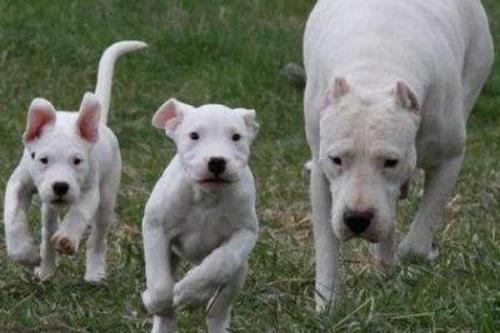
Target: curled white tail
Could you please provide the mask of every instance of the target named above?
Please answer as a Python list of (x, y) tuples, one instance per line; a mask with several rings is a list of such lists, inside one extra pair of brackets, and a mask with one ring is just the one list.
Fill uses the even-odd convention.
[(106, 124), (108, 116), (112, 84), (112, 80), (114, 68), (114, 65), (117, 59), (124, 54), (142, 49), (148, 46), (146, 43), (139, 41), (122, 41), (113, 44), (105, 50), (100, 60), (97, 79), (97, 83), (95, 92), (101, 104), (101, 121)]

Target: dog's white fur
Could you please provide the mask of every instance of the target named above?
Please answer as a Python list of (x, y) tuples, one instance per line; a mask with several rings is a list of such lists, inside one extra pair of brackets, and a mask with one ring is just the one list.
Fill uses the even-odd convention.
[[(121, 175), (121, 158), (117, 138), (106, 125), (112, 84), (112, 78), (115, 61), (123, 54), (147, 47), (146, 43), (135, 41), (123, 41), (114, 44), (105, 51), (100, 61), (95, 95), (89, 92), (84, 95), (79, 112), (56, 111), (51, 103), (41, 98), (34, 99), (29, 108), (26, 131), (23, 138), (25, 148), (20, 162), (8, 182), (5, 196), (4, 217), (7, 250), (10, 257), (17, 262), (30, 266), (36, 266), (35, 273), (40, 280), (47, 280), (56, 272), (56, 249), (65, 253), (72, 254), (77, 250), (82, 235), (88, 225), (92, 224), (92, 231), (88, 241), (85, 280), (92, 283), (101, 283), (105, 277), (105, 264), (106, 234), (113, 219), (115, 202)], [(42, 204), (42, 233), (41, 250), (35, 244), (29, 231), (27, 216), (32, 197), (38, 191)], [(67, 192), (63, 191), (56, 194), (55, 183), (67, 184)], [(61, 224), (57, 225), (60, 212), (66, 212)]]
[(374, 253), (381, 262), (394, 263), (394, 214), (400, 187), (408, 181), (416, 167), (423, 168), (426, 175), (425, 189), (421, 204), (408, 233), (399, 247), (401, 255), (420, 256), (433, 260), (437, 254), (432, 243), (432, 235), (457, 178), (464, 154), (466, 120), (490, 71), (493, 58), (493, 46), (486, 15), (480, 1), (476, 0), (349, 0), (319, 0), (308, 19), (304, 40), (304, 52), (307, 81), (305, 96), (305, 115), (307, 139), (312, 153), (311, 194), (316, 255), (316, 303), (319, 311), (329, 304), (339, 290), (337, 281), (339, 242), (351, 238), (354, 234), (344, 225), (343, 216), (346, 210), (374, 212), (372, 224), (360, 236), (376, 243)]
[[(143, 235), (146, 267), (147, 289), (142, 295), (145, 306), (154, 316), (153, 333), (173, 332), (176, 326), (174, 309), (209, 301), (207, 324), (209, 333), (221, 333), (229, 330), (230, 305), (244, 281), (246, 274), (247, 259), (257, 240), (258, 224), (255, 208), (255, 189), (254, 180), (248, 164), (251, 143), (258, 129), (254, 110), (233, 109), (220, 105), (206, 105), (196, 108), (172, 99), (161, 106), (153, 118), (154, 127), (163, 129), (177, 146), (177, 153), (155, 186), (146, 206), (143, 221)], [(178, 258), (185, 259), (198, 264), (176, 283), (175, 271)], [(210, 158), (223, 158), (226, 162), (226, 170), (216, 177), (209, 169)]]

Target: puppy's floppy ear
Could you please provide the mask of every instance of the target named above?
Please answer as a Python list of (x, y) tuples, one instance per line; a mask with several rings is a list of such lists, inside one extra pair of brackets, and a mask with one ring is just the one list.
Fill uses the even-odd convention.
[(252, 140), (254, 139), (257, 134), (259, 129), (259, 125), (256, 120), (256, 114), (255, 110), (251, 109), (240, 108), (236, 109), (235, 109), (242, 117), (244, 120), (251, 139)]
[(182, 121), (185, 112), (190, 109), (195, 109), (192, 106), (178, 101), (173, 98), (167, 101), (162, 105), (159, 108), (155, 113), (152, 119), (153, 126), (160, 129), (164, 129), (166, 133), (170, 138), (174, 138), (175, 131), (178, 127)]
[(411, 111), (420, 111), (420, 105), (417, 97), (413, 91), (409, 88), (407, 84), (401, 81), (397, 81), (396, 88), (392, 91), (398, 105)]
[(79, 112), (78, 118), (76, 124), (76, 130), (79, 136), (83, 139), (90, 143), (94, 143), (98, 140), (99, 132), (101, 106), (100, 102), (96, 95), (92, 93), (87, 92), (84, 96), (80, 107)]
[(46, 100), (42, 98), (35, 98), (32, 102), (29, 108), (27, 119), (27, 126), (23, 138), (24, 143), (28, 143), (32, 142), (40, 137), (44, 129), (54, 125), (56, 120), (56, 113), (55, 109), (51, 103)]

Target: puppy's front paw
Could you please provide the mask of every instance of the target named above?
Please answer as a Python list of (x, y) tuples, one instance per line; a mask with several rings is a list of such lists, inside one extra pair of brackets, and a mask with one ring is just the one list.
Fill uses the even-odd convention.
[(179, 282), (175, 284), (174, 289), (173, 304), (175, 308), (183, 308), (188, 307), (193, 305), (197, 305), (207, 301), (216, 293), (217, 289), (216, 287), (212, 287), (200, 285), (197, 285), (185, 279), (184, 279)]
[(77, 239), (73, 239), (69, 236), (60, 231), (57, 231), (53, 236), (51, 240), (55, 245), (57, 250), (61, 253), (71, 255), (75, 253), (77, 251), (78, 247), (78, 241)]
[(164, 287), (159, 288), (148, 289), (142, 293), (142, 299), (145, 306), (149, 313), (157, 315), (161, 315), (164, 312), (168, 311), (172, 306), (172, 288)]
[(37, 279), (43, 282), (47, 281), (54, 275), (56, 271), (56, 267), (54, 266), (53, 266), (42, 265), (35, 268), (34, 273)]
[(428, 240), (415, 240), (408, 236), (406, 236), (403, 240), (398, 247), (398, 254), (401, 259), (406, 260), (414, 261), (415, 260), (421, 260), (434, 261), (439, 255), (439, 249), (432, 241)]
[(41, 261), (40, 252), (38, 247), (32, 244), (28, 244), (17, 249), (13, 250), (9, 253), (9, 257), (14, 261), (28, 267), (34, 267), (40, 265)]

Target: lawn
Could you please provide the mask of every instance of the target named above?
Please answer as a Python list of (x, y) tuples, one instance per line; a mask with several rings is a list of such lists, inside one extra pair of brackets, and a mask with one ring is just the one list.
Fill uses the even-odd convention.
[[(500, 63), (496, 67), (470, 119), (466, 158), (454, 199), (449, 206), (438, 238), (442, 256), (433, 264), (400, 264), (389, 278), (384, 279), (372, 261), (365, 243), (356, 240), (345, 245), (344, 299), (329, 316), (315, 313), (313, 298), (314, 263), (308, 195), (308, 176), (301, 171), (309, 153), (304, 139), (301, 92), (279, 75), (280, 68), (287, 62), (301, 62), (301, 40), (306, 17), (314, 4), (314, 0), (235, 0), (129, 1), (125, 0), (59, 1), (4, 1), (0, 3), (0, 173), (1, 203), (5, 185), (20, 156), (27, 109), (33, 97), (40, 96), (52, 101), (58, 109), (76, 109), (85, 91), (94, 89), (97, 64), (102, 51), (112, 42), (123, 39), (139, 39), (150, 43), (150, 49), (125, 56), (116, 66), (109, 124), (119, 138), (124, 159), (124, 173), (117, 211), (118, 220), (110, 238), (109, 277), (105, 287), (93, 287), (83, 283), (84, 253), (81, 249), (75, 258), (61, 257), (58, 273), (52, 280), (42, 284), (33, 279), (32, 274), (7, 259), (2, 225), (0, 229), (0, 332), (148, 332), (151, 326), (150, 317), (142, 307), (140, 296), (145, 284), (140, 226), (144, 204), (155, 182), (174, 153), (174, 147), (160, 131), (153, 128), (150, 121), (155, 109), (171, 96), (195, 105), (212, 102), (257, 109), (261, 130), (253, 147), (252, 166), (258, 185), (258, 211), (262, 228), (259, 241), (251, 259), (251, 271), (245, 287), (235, 303), (232, 328), (234, 332), (276, 333), (352, 331), (381, 332), (500, 332), (500, 94)], [(408, 201), (401, 203), (398, 225), (399, 237), (406, 230), (417, 205), (420, 181), (416, 181)], [(205, 332), (202, 310), (180, 314), (180, 332)], [(500, 45), (500, 1), (483, 0), (489, 14), (496, 45)], [(34, 232), (40, 233), (38, 206), (36, 201), (31, 217)]]

